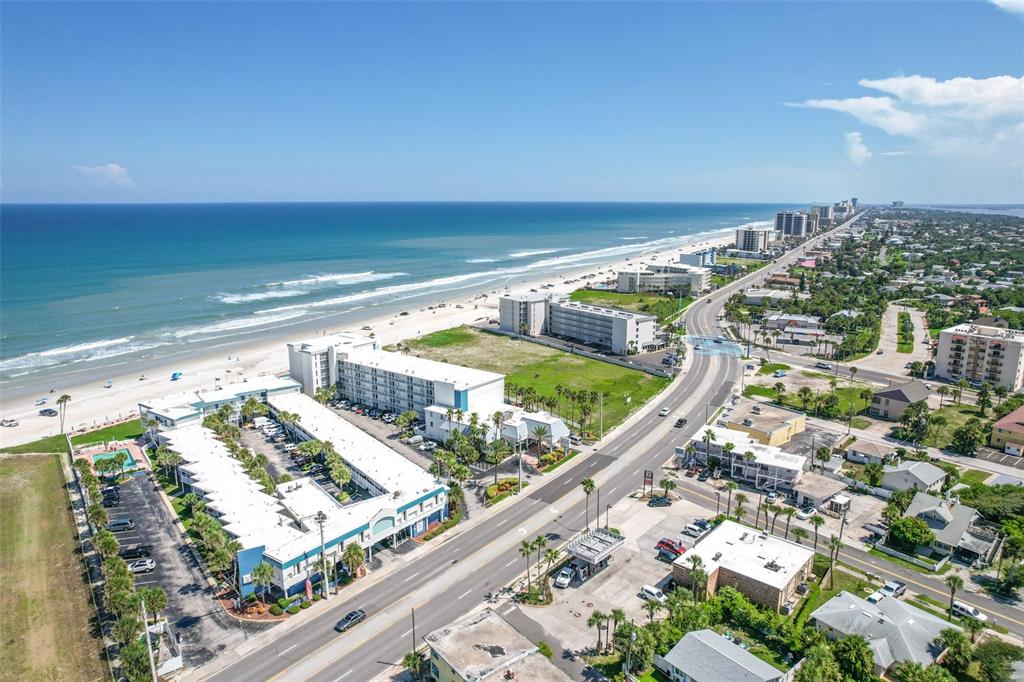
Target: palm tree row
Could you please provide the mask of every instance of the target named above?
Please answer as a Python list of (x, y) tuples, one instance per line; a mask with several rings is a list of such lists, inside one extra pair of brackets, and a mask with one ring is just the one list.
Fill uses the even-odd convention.
[[(559, 561), (561, 554), (557, 549), (548, 547), (548, 538), (543, 535), (539, 535), (532, 541), (522, 540), (519, 550), (520, 555), (526, 560), (527, 566), (526, 576), (527, 580), (527, 594), (532, 594), (533, 590), (532, 583), (532, 577), (531, 558), (536, 552), (536, 559), (532, 566), (537, 571), (538, 589), (542, 594), (546, 594), (549, 588), (547, 581), (543, 579), (544, 575), (549, 574), (553, 565)], [(546, 568), (541, 572), (541, 565), (542, 561), (546, 563)]]
[(555, 396), (546, 396), (539, 393), (533, 387), (520, 385), (513, 382), (505, 381), (506, 400), (517, 403), (528, 410), (545, 409), (557, 415), (569, 424), (573, 424), (582, 433), (587, 431), (587, 427), (596, 412), (601, 396), (600, 392), (583, 389), (576, 389), (560, 384), (556, 385), (554, 389)]

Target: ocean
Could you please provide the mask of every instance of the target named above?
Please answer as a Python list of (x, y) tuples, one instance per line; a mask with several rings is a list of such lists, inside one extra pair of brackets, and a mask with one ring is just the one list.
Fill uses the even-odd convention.
[(768, 204), (507, 203), (282, 203), (278, 204), (0, 205), (0, 389), (59, 382), (87, 371), (176, 356), (313, 328), (331, 328), (464, 293), (489, 290), (541, 273), (578, 268), (699, 240), (745, 224), (771, 220), (775, 212), (790, 206)]

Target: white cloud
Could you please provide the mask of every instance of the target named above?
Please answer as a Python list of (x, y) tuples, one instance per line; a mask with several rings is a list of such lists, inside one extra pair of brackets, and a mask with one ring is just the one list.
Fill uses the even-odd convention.
[(128, 173), (127, 169), (115, 163), (111, 163), (97, 166), (87, 166), (75, 165), (71, 166), (72, 170), (78, 173), (81, 177), (94, 184), (105, 186), (133, 186), (133, 182)]
[(913, 152), (906, 150), (897, 150), (893, 151), (878, 152), (880, 156), (898, 157), (901, 156), (909, 156), (913, 154)]
[(1006, 11), (1016, 13), (1024, 13), (1024, 0), (991, 0), (992, 4)]
[(847, 113), (867, 124), (880, 128), (889, 134), (898, 135), (914, 135), (925, 122), (924, 118), (916, 114), (900, 110), (895, 105), (895, 101), (889, 97), (861, 97), (859, 98), (810, 100), (789, 106), (834, 110)]
[(960, 77), (942, 81), (933, 78), (914, 75), (873, 80), (864, 78), (857, 82), (863, 87), (878, 90), (895, 96), (907, 104), (928, 107), (946, 108), (948, 112), (955, 113), (970, 118), (980, 118), (984, 119), (1020, 113), (1024, 99), (1024, 79), (1006, 75), (982, 79)]
[(860, 164), (870, 158), (872, 153), (864, 143), (862, 134), (859, 132), (850, 132), (845, 135), (846, 147), (846, 153), (851, 162), (855, 164)]

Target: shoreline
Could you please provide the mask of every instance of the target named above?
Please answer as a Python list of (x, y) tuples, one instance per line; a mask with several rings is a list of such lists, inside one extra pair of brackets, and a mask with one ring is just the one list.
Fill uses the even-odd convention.
[[(266, 330), (267, 338), (230, 341), (211, 348), (183, 350), (180, 357), (169, 356), (125, 362), (123, 370), (104, 368), (86, 369), (71, 383), (53, 385), (43, 377), (41, 383), (5, 390), (0, 402), (0, 417), (18, 419), (20, 426), (0, 429), (0, 447), (9, 447), (60, 433), (59, 418), (38, 416), (38, 410), (51, 406), (60, 394), (71, 395), (64, 427), (67, 432), (100, 427), (107, 423), (126, 420), (137, 413), (138, 401), (158, 395), (213, 388), (218, 378), (222, 383), (234, 383), (245, 378), (287, 371), (287, 342), (345, 330), (360, 332), (360, 327), (369, 326), (381, 346), (456, 326), (496, 318), (500, 295), (524, 293), (543, 284), (555, 285), (545, 291), (564, 295), (589, 283), (578, 281), (581, 277), (667, 259), (705, 247), (731, 245), (733, 227), (693, 237), (696, 241), (645, 253), (617, 258), (579, 268), (540, 270), (521, 278), (512, 278), (496, 288), (494, 283), (479, 289), (472, 288), (432, 300), (393, 302), (365, 308), (366, 315), (351, 314), (349, 320), (290, 327), (286, 330)], [(180, 370), (183, 379), (171, 383), (169, 375)], [(49, 398), (44, 406), (33, 405), (40, 396)], [(114, 386), (106, 390), (103, 385), (110, 378)], [(446, 307), (428, 309), (442, 302)]]

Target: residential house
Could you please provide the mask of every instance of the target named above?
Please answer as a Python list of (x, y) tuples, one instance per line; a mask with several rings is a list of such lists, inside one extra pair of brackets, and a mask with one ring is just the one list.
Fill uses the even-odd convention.
[(928, 492), (940, 492), (947, 478), (946, 471), (928, 462), (913, 460), (907, 460), (895, 465), (885, 466), (881, 488), (895, 492), (911, 489)]
[(868, 413), (873, 416), (891, 420), (898, 421), (903, 412), (909, 404), (927, 399), (931, 392), (921, 381), (915, 380), (876, 392), (868, 409)]
[(896, 457), (895, 449), (887, 445), (861, 439), (857, 439), (847, 447), (845, 453), (845, 458), (849, 461), (864, 464), (891, 464)]
[(1020, 456), (1024, 455), (1024, 405), (999, 420), (993, 425), (990, 441), (991, 446), (1008, 454)]
[(945, 650), (932, 644), (942, 631), (948, 628), (961, 629), (944, 619), (896, 598), (886, 597), (873, 604), (849, 592), (842, 591), (810, 614), (809, 622), (831, 639), (859, 635), (867, 641), (873, 655), (875, 675), (884, 675), (900, 662), (915, 662), (925, 666), (937, 665)]
[(655, 655), (654, 666), (674, 682), (783, 682), (789, 679), (789, 675), (775, 668), (729, 639), (709, 629), (690, 631), (663, 657)]
[(941, 556), (953, 555), (968, 562), (980, 559), (989, 561), (997, 546), (997, 528), (983, 520), (978, 512), (974, 508), (952, 501), (943, 499), (924, 492), (917, 492), (903, 515), (907, 517), (916, 517), (925, 521), (936, 537), (929, 547), (933, 554)]

